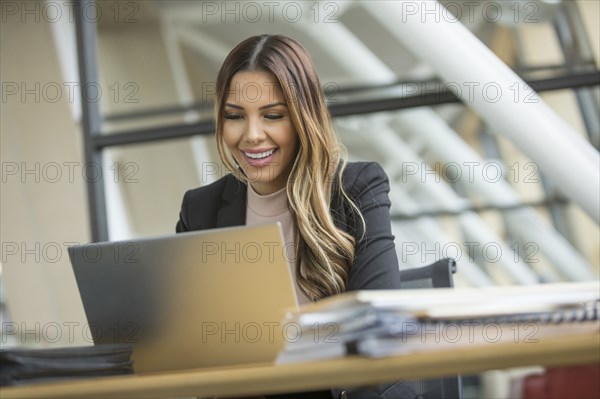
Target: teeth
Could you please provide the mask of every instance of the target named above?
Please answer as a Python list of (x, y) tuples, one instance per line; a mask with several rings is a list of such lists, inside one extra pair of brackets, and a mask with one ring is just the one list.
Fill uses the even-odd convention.
[(247, 157), (254, 159), (261, 159), (271, 155), (275, 150), (276, 149), (271, 149), (271, 150), (260, 153), (250, 153), (244, 152)]

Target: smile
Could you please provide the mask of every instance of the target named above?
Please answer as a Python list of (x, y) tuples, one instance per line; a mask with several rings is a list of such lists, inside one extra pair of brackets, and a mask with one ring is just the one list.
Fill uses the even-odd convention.
[(245, 155), (250, 158), (255, 159), (262, 159), (267, 157), (271, 155), (275, 150), (276, 149), (272, 149), (270, 150), (258, 153), (252, 153), (244, 152)]

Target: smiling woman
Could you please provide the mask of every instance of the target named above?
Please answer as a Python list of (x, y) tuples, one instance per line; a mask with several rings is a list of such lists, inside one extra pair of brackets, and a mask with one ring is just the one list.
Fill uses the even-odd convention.
[[(226, 58), (218, 74), (215, 101), (217, 147), (222, 160), (232, 173), (209, 185), (185, 192), (176, 232), (277, 221), (282, 225), (289, 263), (299, 303), (306, 303), (351, 290), (400, 288), (400, 276), (389, 214), (390, 203), (388, 178), (378, 163), (348, 163), (344, 157), (345, 151), (334, 130), (314, 64), (305, 49), (295, 40), (281, 35), (262, 35), (249, 38), (237, 45)], [(343, 392), (343, 398), (414, 398), (417, 394), (405, 383), (394, 383), (374, 388)], [(340, 397), (342, 390), (333, 388), (331, 392), (295, 393), (290, 398), (323, 398)], [(262, 287), (248, 287), (249, 290), (258, 290)]]

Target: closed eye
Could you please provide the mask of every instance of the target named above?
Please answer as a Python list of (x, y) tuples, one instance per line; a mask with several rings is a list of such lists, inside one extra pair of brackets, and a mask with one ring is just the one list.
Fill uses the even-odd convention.
[(237, 114), (225, 114), (224, 117), (225, 119), (234, 120), (241, 119), (242, 117), (241, 115)]
[(273, 120), (279, 119), (283, 118), (283, 115), (279, 114), (267, 114), (266, 113), (265, 118)]

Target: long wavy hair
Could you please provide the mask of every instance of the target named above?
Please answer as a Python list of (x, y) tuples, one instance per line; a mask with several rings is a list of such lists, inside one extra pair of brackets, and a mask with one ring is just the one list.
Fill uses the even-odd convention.
[(283, 35), (259, 35), (247, 39), (238, 44), (228, 55), (222, 65), (217, 78), (215, 99), (216, 131), (217, 147), (223, 163), (243, 181), (248, 182), (223, 140), (224, 106), (233, 76), (240, 71), (263, 71), (272, 73), (277, 79), (287, 103), (293, 125), (298, 136), (299, 145), (286, 185), (289, 206), (295, 225), (296, 276), (299, 288), (313, 301), (345, 291), (355, 254), (355, 243), (359, 238), (337, 227), (331, 215), (332, 199), (334, 195), (341, 199), (359, 222), (364, 233), (364, 220), (359, 210), (343, 189), (342, 174), (346, 165), (345, 150), (334, 131), (329, 112), (325, 104), (323, 91), (312, 60), (304, 48), (295, 40)]

